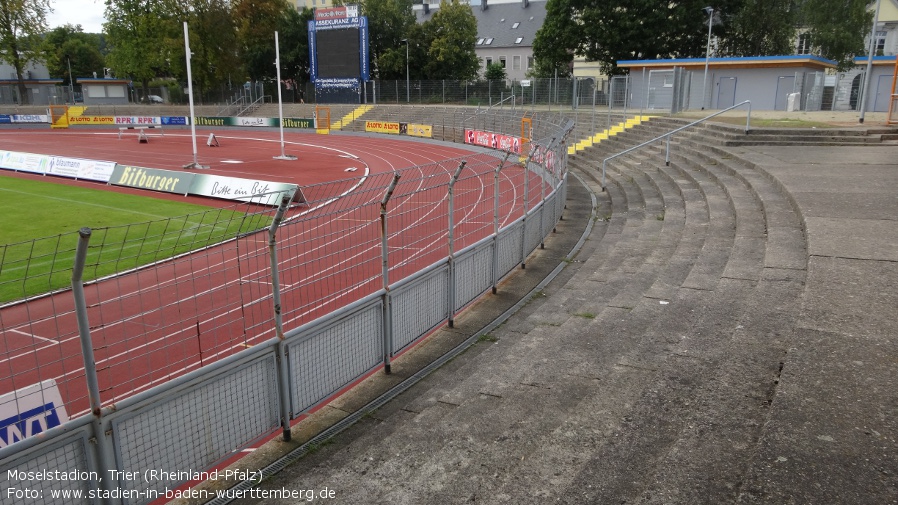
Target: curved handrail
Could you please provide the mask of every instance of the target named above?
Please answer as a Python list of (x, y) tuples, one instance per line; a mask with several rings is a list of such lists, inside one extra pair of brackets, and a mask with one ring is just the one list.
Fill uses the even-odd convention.
[(667, 140), (665, 163), (669, 166), (670, 144), (670, 137), (674, 134), (712, 118), (730, 110), (737, 108), (748, 103), (748, 112), (746, 122), (745, 133), (748, 134), (750, 130), (751, 103), (749, 99), (740, 103), (719, 111), (715, 113), (673, 130), (667, 133), (615, 154), (604, 159), (602, 165), (602, 180), (601, 184), (603, 193), (606, 189), (606, 167), (608, 161), (646, 146), (652, 143), (666, 138)]

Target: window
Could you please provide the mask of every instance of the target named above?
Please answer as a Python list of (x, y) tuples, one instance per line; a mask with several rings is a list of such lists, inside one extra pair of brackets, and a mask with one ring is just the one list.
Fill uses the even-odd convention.
[(513, 29), (517, 29), (518, 28), (520, 24), (519, 22), (514, 22), (511, 28)]
[(488, 38), (484, 41), (484, 45), (488, 45), (492, 44), (492, 43), (494, 39), (492, 38)]
[(876, 31), (876, 37), (874, 55), (883, 55), (884, 51), (887, 32), (885, 31)]
[(485, 60), (485, 68), (488, 68), (493, 62), (492, 58), (490, 57), (486, 57)]
[(799, 35), (797, 49), (796, 54), (810, 54), (810, 34), (804, 33)]
[(506, 57), (504, 56), (500, 56), (499, 59), (499, 63), (503, 69), (507, 68)]
[(523, 37), (517, 37), (515, 41), (515, 44), (519, 44), (523, 41)]
[(527, 67), (526, 67), (528, 70), (534, 67), (534, 58), (532, 55), (527, 57)]
[(476, 43), (478, 45), (483, 45), (485, 39), (483, 38), (479, 38)]
[(512, 69), (515, 70), (520, 70), (521, 68), (521, 56), (517, 55), (515, 55), (514, 57), (513, 55), (513, 60)]

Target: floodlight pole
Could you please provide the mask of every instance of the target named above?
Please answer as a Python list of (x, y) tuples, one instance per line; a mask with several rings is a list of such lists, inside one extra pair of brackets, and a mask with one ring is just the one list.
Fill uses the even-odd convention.
[(67, 62), (69, 75), (70, 84), (69, 85), (72, 104), (73, 105), (75, 105), (74, 91), (73, 84), (73, 78), (70, 61), (70, 56), (66, 55)]
[(409, 39), (403, 39), (400, 41), (406, 43), (406, 66), (407, 88), (407, 103), (410, 103), (410, 84), (409, 61)]
[(864, 119), (866, 106), (872, 69), (873, 54), (875, 50), (876, 40), (876, 29), (878, 22), (878, 18), (880, 10), (880, 0), (877, 0), (871, 33), (870, 43), (868, 53), (868, 58), (864, 80), (863, 91), (861, 99), (861, 107), (859, 119), (859, 124), (864, 124)]
[(186, 169), (191, 168), (208, 168), (208, 166), (199, 165), (197, 157), (197, 150), (195, 120), (194, 101), (192, 85), (191, 54), (189, 44), (188, 25), (186, 21), (183, 23), (185, 46), (186, 64), (187, 68), (188, 94), (191, 119), (191, 131), (193, 154), (193, 162), (182, 167)]
[(712, 7), (706, 7), (702, 10), (708, 15), (708, 31), (706, 51), (706, 56), (704, 70), (702, 94), (702, 105), (701, 109), (704, 110), (707, 96), (706, 92), (707, 77), (709, 65), (710, 49), (710, 45), (712, 30), (713, 15), (715, 9)]
[(296, 156), (285, 154), (284, 139), (283, 112), (282, 101), (281, 78), (280, 68), (279, 41), (278, 32), (275, 30), (275, 37), (276, 59), (275, 64), (276, 68), (278, 96), (279, 116), (280, 139), (281, 149), (281, 154), (278, 156), (274, 156), (274, 159), (289, 160), (297, 160)]

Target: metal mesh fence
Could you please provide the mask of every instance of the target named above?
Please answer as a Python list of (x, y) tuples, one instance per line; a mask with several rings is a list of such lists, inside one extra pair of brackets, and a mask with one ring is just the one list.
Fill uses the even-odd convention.
[[(280, 209), (250, 203), (182, 218), (86, 231), (0, 247), (0, 290), (8, 303), (0, 308), (0, 328), (4, 337), (0, 386), (4, 405), (23, 413), (26, 390), (45, 404), (56, 400), (69, 418), (83, 417), (95, 407), (104, 428), (97, 438), (100, 468), (207, 468), (255, 438), (272, 432), (291, 413), (295, 416), (340, 391), (449, 318), (523, 260), (557, 219), (553, 193), (565, 171), (565, 141), (574, 123), (556, 113), (531, 116), (524, 111), (465, 111), (449, 116), (451, 134), (469, 118), (481, 129), (520, 137), (523, 116), (529, 119), (529, 156), (482, 149), (460, 158), (302, 188), (307, 202)], [(37, 415), (19, 414), (5, 432), (19, 431), (0, 448), (0, 465), (28, 465), (33, 457), (13, 450), (48, 411)], [(135, 492), (134, 504), (150, 501), (151, 493), (181, 484), (161, 477), (149, 483), (115, 482), (114, 487)], [(273, 345), (278, 320), (283, 323), (288, 366), (283, 384)], [(84, 467), (84, 449), (69, 444), (58, 458), (65, 468)], [(72, 290), (73, 267), (84, 275), (83, 305)], [(270, 236), (272, 222), (282, 223)], [(38, 457), (50, 452), (42, 444)], [(81, 357), (85, 347), (94, 358)]]
[[(273, 210), (267, 206), (243, 204), (229, 208), (211, 210), (203, 213), (125, 226), (90, 230), (91, 238), (86, 257), (85, 292), (99, 384), (105, 403), (113, 402), (241, 349), (256, 335), (248, 331), (247, 324), (261, 324), (261, 312), (270, 321), (272, 310), (254, 309), (254, 304), (267, 303), (266, 298), (247, 299), (247, 291), (223, 289), (253, 278), (250, 269), (267, 276), (264, 263), (253, 267), (248, 254), (238, 260), (238, 244), (250, 241), (255, 231), (269, 224)], [(0, 311), (0, 327), (3, 331), (0, 377), (0, 392), (20, 391), (29, 386), (55, 381), (68, 417), (78, 417), (89, 410), (77, 320), (72, 296), (62, 289), (70, 286), (78, 233), (0, 247), (0, 291), (6, 304)], [(12, 402), (20, 402), (19, 394), (13, 394)]]
[(492, 286), (492, 278), (491, 261), (493, 244), (489, 242), (466, 251), (459, 256), (455, 264), (457, 282), (455, 302), (455, 310), (458, 311)]
[(124, 478), (112, 481), (111, 488), (127, 492), (140, 492), (140, 499), (126, 499), (124, 503), (144, 503), (164, 494), (165, 488), (174, 489), (182, 482), (193, 479), (177, 472), (202, 469), (235, 453), (251, 441), (270, 432), (278, 426), (277, 390), (274, 356), (268, 355), (223, 371), (192, 387), (156, 402), (149, 408), (128, 409), (108, 416), (115, 433), (116, 451), (121, 470), (141, 476), (138, 480)]
[[(17, 460), (4, 464), (0, 464), (0, 487), (3, 491), (2, 503), (31, 504), (38, 505), (96, 503), (87, 497), (90, 489), (99, 487), (100, 473), (92, 463), (89, 453), (90, 429), (82, 427), (71, 434), (29, 451)], [(57, 474), (62, 471), (64, 475)]]
[(447, 298), (449, 291), (449, 274), (447, 265), (442, 265), (431, 273), (394, 289), (392, 294), (393, 334), (393, 345), (391, 350), (394, 354), (418, 338), (427, 334), (449, 318), (449, 303)]
[(343, 388), (379, 364), (383, 356), (383, 307), (379, 298), (355, 307), (334, 320), (289, 337), (288, 352), (291, 366), (294, 415), (302, 412)]
[(514, 267), (521, 263), (523, 259), (522, 252), (522, 224), (518, 222), (502, 231), (499, 236), (497, 241), (498, 253), (498, 275), (504, 275), (511, 271)]
[(383, 104), (441, 104), (483, 106), (493, 106), (497, 105), (529, 107), (574, 107), (578, 103), (591, 104), (593, 99), (593, 89), (599, 89), (595, 96), (598, 103), (602, 103), (602, 90), (606, 86), (606, 81), (589, 79), (589, 83), (565, 78), (541, 78), (522, 80), (485, 80), (469, 81), (447, 80), (430, 81), (424, 80), (377, 80), (366, 82), (363, 94), (368, 103)]

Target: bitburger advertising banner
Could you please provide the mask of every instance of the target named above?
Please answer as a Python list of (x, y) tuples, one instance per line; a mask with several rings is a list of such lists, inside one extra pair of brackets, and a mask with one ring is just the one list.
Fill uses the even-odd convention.
[(109, 180), (109, 184), (120, 186), (186, 195), (190, 194), (190, 190), (195, 174), (189, 173), (117, 164)]

